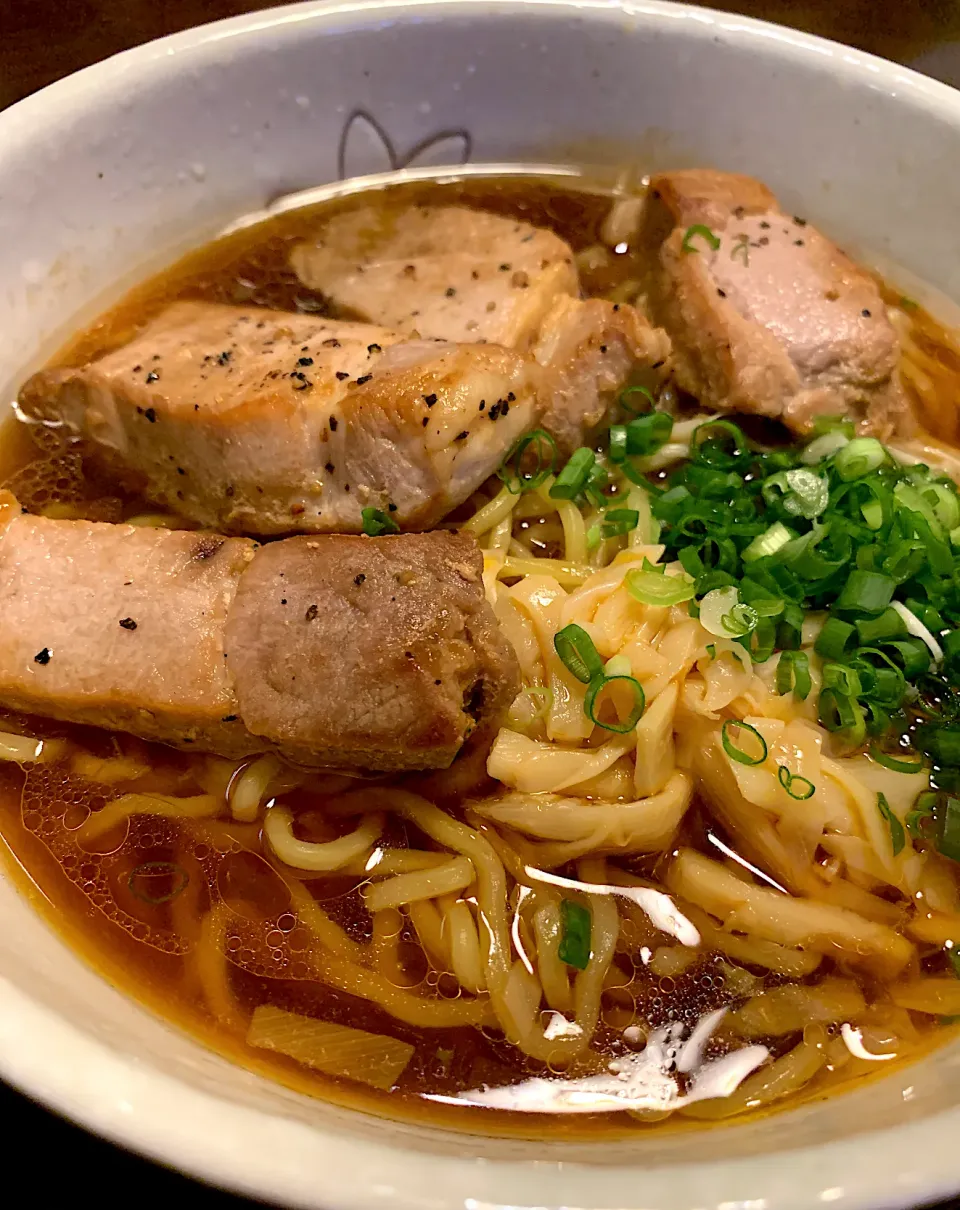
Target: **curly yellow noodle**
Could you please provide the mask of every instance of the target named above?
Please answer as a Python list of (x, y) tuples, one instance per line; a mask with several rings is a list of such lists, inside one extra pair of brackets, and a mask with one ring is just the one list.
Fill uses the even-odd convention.
[(363, 893), (368, 910), (372, 912), (421, 900), (431, 900), (448, 893), (463, 890), (474, 881), (475, 875), (472, 863), (464, 857), (450, 859), (432, 868), (404, 873), (367, 887)]
[(331, 841), (320, 843), (309, 842), (298, 839), (293, 833), (293, 812), (286, 806), (274, 806), (266, 812), (263, 825), (263, 834), (273, 853), (285, 864), (295, 869), (315, 872), (332, 872), (369, 853), (383, 831), (384, 819), (382, 814), (367, 814), (354, 831)]
[(99, 838), (119, 824), (126, 821), (133, 815), (150, 815), (176, 819), (197, 819), (214, 817), (222, 808), (223, 803), (211, 795), (201, 795), (190, 797), (178, 797), (160, 794), (129, 793), (112, 800), (99, 810), (91, 814), (76, 831), (75, 837), (82, 845)]
[(454, 974), (461, 986), (475, 994), (486, 991), (486, 981), (477, 925), (468, 903), (451, 895), (443, 897), (442, 937), (449, 948), (450, 960)]
[(194, 955), (194, 968), (206, 1002), (212, 1014), (221, 1024), (237, 1029), (246, 1028), (246, 1016), (241, 1010), (229, 986), (226, 946), (228, 911), (221, 903), (213, 907), (203, 919)]
[(399, 947), (402, 936), (404, 924), (402, 915), (398, 909), (390, 908), (373, 914), (371, 922), (371, 947), (378, 972), (390, 984), (399, 988), (408, 988), (414, 986), (418, 980), (404, 968)]

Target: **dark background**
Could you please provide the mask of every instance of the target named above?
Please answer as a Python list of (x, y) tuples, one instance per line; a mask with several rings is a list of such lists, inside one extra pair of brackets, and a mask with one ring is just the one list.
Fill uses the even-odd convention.
[[(0, 109), (61, 77), (124, 49), (193, 25), (274, 5), (266, 0), (21, 0), (0, 0)], [(88, 1183), (85, 1193), (107, 1207), (137, 1205), (150, 1208), (167, 1204), (215, 1210), (249, 1210), (254, 1204), (207, 1188), (120, 1151), (56, 1117), (0, 1084), (0, 1122), (4, 1122), (4, 1144), (8, 1156), (30, 1157), (30, 1202), (41, 1207), (63, 1204), (75, 1196), (82, 1176)], [(713, 6), (765, 18), (839, 40), (886, 57), (909, 63), (960, 86), (960, 0), (740, 0), (717, 0)]]

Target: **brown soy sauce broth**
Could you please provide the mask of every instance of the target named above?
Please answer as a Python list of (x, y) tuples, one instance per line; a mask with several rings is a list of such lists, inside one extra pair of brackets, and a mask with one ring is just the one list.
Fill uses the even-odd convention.
[[(89, 962), (135, 997), (230, 1058), (304, 1092), (372, 1112), (425, 1120), (456, 1129), (542, 1138), (543, 1117), (450, 1105), (445, 1100), (468, 1088), (505, 1086), (547, 1071), (527, 1059), (492, 1028), (414, 1029), (368, 1001), (311, 979), (302, 933), (286, 885), (262, 855), (258, 825), (136, 817), (85, 846), (76, 836), (86, 818), (116, 795), (130, 790), (190, 796), (207, 791), (212, 774), (209, 759), (94, 730), (8, 715), (0, 728), (64, 741), (63, 755), (55, 764), (23, 768), (0, 761), (0, 831), (13, 871), (32, 898)], [(135, 290), (63, 349), (54, 364), (74, 365), (122, 344), (168, 302), (194, 299), (323, 313), (327, 303), (299, 284), (286, 263), (290, 247), (333, 211), (370, 202), (363, 193), (275, 217), (202, 248)], [(635, 295), (640, 261), (632, 248), (610, 249), (601, 236), (611, 197), (551, 181), (511, 177), (402, 185), (379, 194), (383, 206), (461, 201), (552, 228), (574, 246), (586, 293), (624, 299)], [(634, 1020), (656, 1028), (676, 1020), (692, 1025), (704, 1014), (744, 996), (731, 982), (731, 964), (710, 952), (670, 974), (657, 974), (642, 955), (672, 944), (637, 911), (622, 914), (620, 938), (591, 1055), (568, 1074), (590, 1074), (624, 1049), (623, 1030)], [(414, 1056), (389, 1095), (316, 1073), (287, 1058), (245, 1044), (245, 1020), (262, 1003), (395, 1037), (414, 1046)], [(135, 493), (97, 475), (77, 448), (52, 429), (6, 426), (1, 476), (30, 511), (112, 522), (154, 510)], [(195, 962), (201, 920), (215, 903), (226, 908), (236, 944), (226, 969), (239, 1014), (229, 1021), (212, 1011)], [(326, 876), (304, 882), (312, 896), (355, 943), (369, 944), (372, 927), (356, 877)], [(648, 1129), (695, 1129), (699, 1124), (675, 1116), (664, 1123), (639, 1125), (624, 1114), (553, 1116), (549, 1126), (552, 1137), (592, 1137)], [(452, 976), (433, 970), (408, 922), (399, 944), (405, 987), (434, 997), (455, 999), (460, 993)], [(323, 787), (286, 794), (305, 839), (327, 840), (352, 826), (323, 818)], [(684, 823), (680, 842), (711, 853), (708, 832), (723, 837), (695, 808)], [(408, 825), (392, 823), (382, 843), (428, 849), (431, 843)], [(827, 1070), (801, 1094), (809, 1099), (851, 1080)], [(916, 1039), (902, 1057), (911, 1059), (945, 1032), (920, 1023)], [(658, 883), (658, 860), (618, 862), (622, 869)], [(746, 971), (752, 991), (777, 985), (778, 977), (753, 967)], [(775, 1056), (797, 1043), (796, 1034), (768, 1041)], [(851, 972), (824, 961), (815, 975)], [(933, 952), (923, 961), (933, 971), (944, 959)]]

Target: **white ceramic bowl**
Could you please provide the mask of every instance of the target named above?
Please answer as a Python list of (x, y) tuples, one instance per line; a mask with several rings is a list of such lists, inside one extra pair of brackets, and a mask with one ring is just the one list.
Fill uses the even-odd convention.
[[(228, 222), (283, 193), (332, 180), (340, 171), (368, 173), (408, 164), (550, 161), (598, 166), (708, 164), (752, 172), (849, 246), (902, 265), (946, 294), (960, 299), (960, 93), (846, 48), (752, 21), (669, 4), (563, 0), (348, 3), (296, 5), (223, 22), (139, 48), (55, 85), (0, 116), (0, 377), (13, 382), (53, 347), (73, 323), (150, 270)], [(291, 1206), (407, 1210), (514, 1207), (806, 1210), (821, 1203), (847, 1207), (902, 1206), (960, 1191), (958, 1050), (940, 1051), (900, 1077), (781, 1116), (692, 1135), (637, 1135), (629, 1145), (526, 1144), (450, 1135), (388, 1123), (309, 1101), (228, 1064), (125, 998), (76, 958), (8, 883), (0, 883), (0, 1072), (24, 1090), (104, 1135), (211, 1181)]]

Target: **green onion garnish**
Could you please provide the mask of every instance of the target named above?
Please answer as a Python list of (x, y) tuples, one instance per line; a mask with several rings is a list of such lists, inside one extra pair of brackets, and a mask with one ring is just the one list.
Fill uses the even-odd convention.
[(776, 685), (778, 694), (784, 695), (792, 690), (799, 700), (805, 700), (811, 690), (812, 684), (807, 653), (802, 651), (782, 651), (780, 656), (777, 668)]
[(894, 856), (898, 856), (905, 846), (906, 840), (904, 828), (899, 818), (895, 815), (883, 793), (878, 793), (877, 798), (878, 809), (888, 824)]
[(497, 474), (513, 495), (539, 488), (554, 471), (558, 451), (554, 438), (544, 430), (538, 429), (518, 439)]
[(810, 780), (798, 774), (791, 773), (787, 766), (781, 765), (778, 769), (778, 781), (789, 796), (799, 801), (805, 801), (814, 795), (816, 787)]
[(860, 478), (882, 466), (887, 459), (887, 454), (880, 442), (871, 437), (862, 437), (851, 440), (838, 450), (834, 460), (834, 467), (840, 479), (846, 481)]
[(911, 836), (920, 839), (930, 839), (930, 827), (934, 822), (934, 809), (937, 797), (936, 793), (932, 791), (923, 791), (917, 798), (912, 809), (906, 814), (905, 823), (907, 830)]
[(942, 822), (936, 846), (939, 853), (952, 860), (960, 862), (960, 799), (950, 796), (946, 802)]
[(390, 515), (376, 508), (368, 507), (361, 511), (363, 533), (368, 536), (375, 537), (387, 534), (399, 533), (399, 526)]
[[(651, 390), (645, 386), (635, 385), (625, 389), (618, 398), (619, 405), (626, 411), (635, 416), (656, 408), (656, 400)], [(634, 395), (643, 401), (643, 405), (635, 408), (633, 400)]]
[(730, 758), (746, 766), (754, 766), (763, 763), (767, 759), (768, 750), (764, 738), (756, 728), (744, 722), (735, 720), (725, 720), (721, 730), (722, 747)]
[(761, 534), (756, 536), (741, 552), (741, 557), (745, 563), (774, 554), (797, 536), (778, 520)]
[[(630, 733), (636, 726), (645, 711), (645, 695), (641, 683), (632, 676), (619, 674), (610, 676), (596, 675), (591, 681), (584, 702), (584, 712), (589, 720), (601, 728), (620, 734)], [(597, 714), (598, 697), (610, 686), (617, 683), (628, 684), (633, 692), (633, 704), (626, 719), (615, 722), (601, 721)]]
[(698, 237), (704, 240), (712, 251), (719, 249), (721, 242), (709, 227), (701, 224), (695, 224), (686, 229), (681, 245), (681, 251), (687, 254), (701, 251), (692, 243), (693, 239)]
[(827, 687), (821, 690), (818, 702), (818, 719), (828, 731), (839, 733), (851, 744), (856, 745), (862, 743), (866, 732), (866, 721), (863, 710), (857, 700)]
[(827, 663), (822, 666), (823, 686), (832, 689), (836, 689), (838, 693), (851, 697), (859, 697), (862, 691), (860, 677), (853, 667), (837, 663)]
[(831, 617), (826, 620), (815, 642), (814, 651), (824, 659), (838, 660), (842, 658), (855, 632), (854, 624), (847, 623), (838, 618)]
[(646, 456), (655, 453), (669, 440), (673, 427), (673, 418), (665, 412), (655, 411), (631, 421), (626, 427), (626, 450), (628, 455)]
[(882, 750), (875, 742), (870, 748), (870, 755), (878, 764), (889, 770), (905, 774), (914, 774), (922, 771), (924, 767), (922, 756), (915, 760), (901, 760)]
[(876, 617), (859, 619), (856, 623), (857, 634), (861, 644), (870, 645), (888, 639), (897, 639), (906, 636), (906, 630), (902, 619), (896, 610), (889, 607)]
[(836, 609), (854, 611), (860, 613), (877, 614), (885, 610), (889, 604), (896, 588), (896, 582), (889, 576), (871, 571), (855, 570), (850, 573), (835, 604)]
[(127, 887), (134, 897), (151, 906), (159, 906), (170, 902), (181, 894), (189, 884), (190, 876), (187, 870), (179, 864), (167, 861), (148, 861), (135, 866), (129, 873), (127, 879)]
[(595, 677), (603, 675), (603, 662), (589, 634), (579, 625), (571, 623), (559, 631), (554, 635), (554, 647), (561, 661), (576, 679), (585, 684), (589, 684)]
[(602, 539), (625, 535), (637, 527), (640, 518), (638, 510), (621, 508), (609, 509), (605, 514), (600, 529)]
[(809, 469), (801, 467), (785, 471), (781, 471), (765, 480), (761, 489), (763, 497), (769, 506), (779, 506), (790, 516), (811, 520), (823, 513), (829, 502), (829, 483), (826, 478)]
[(579, 970), (585, 970), (589, 963), (591, 955), (591, 931), (592, 923), (591, 912), (573, 899), (563, 898), (560, 905), (561, 917), (561, 938), (558, 949), (558, 956), (562, 962)]
[(745, 436), (738, 426), (728, 420), (712, 420), (700, 424), (693, 432), (690, 442), (690, 455), (693, 460), (721, 469), (727, 469), (742, 464), (750, 455), (749, 445)]
[(576, 450), (562, 469), (550, 489), (549, 494), (551, 498), (573, 500), (583, 491), (586, 486), (591, 473), (596, 466), (596, 458), (593, 451), (584, 446)]
[(653, 571), (636, 568), (627, 572), (624, 583), (631, 596), (644, 605), (653, 606), (673, 606), (692, 599), (695, 595), (695, 587), (692, 581), (682, 576), (669, 576)]

